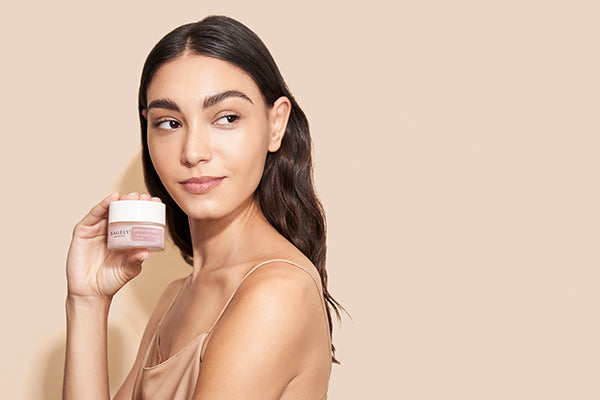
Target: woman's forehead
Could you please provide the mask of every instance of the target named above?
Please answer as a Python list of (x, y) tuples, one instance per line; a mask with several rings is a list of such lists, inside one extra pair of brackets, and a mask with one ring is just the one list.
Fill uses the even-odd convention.
[(147, 90), (147, 96), (148, 102), (158, 98), (202, 99), (215, 94), (231, 90), (235, 90), (245, 94), (255, 103), (262, 98), (259, 88), (250, 76), (241, 69), (226, 61), (212, 57), (202, 55), (186, 54), (161, 66), (155, 74)]

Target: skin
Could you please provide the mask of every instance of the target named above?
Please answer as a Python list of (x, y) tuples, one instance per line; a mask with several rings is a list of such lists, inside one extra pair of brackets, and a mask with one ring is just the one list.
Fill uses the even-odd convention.
[[(163, 65), (157, 72), (147, 90), (149, 108), (143, 112), (148, 121), (148, 144), (154, 167), (171, 196), (189, 217), (194, 257), (193, 271), (187, 278), (174, 282), (166, 289), (148, 323), (133, 367), (115, 398), (130, 400), (136, 375), (157, 325), (176, 295), (181, 293), (161, 325), (160, 355), (163, 360), (180, 351), (197, 336), (210, 328), (237, 284), (250, 269), (263, 260), (284, 258), (304, 266), (312, 276), (286, 263), (275, 262), (258, 269), (244, 281), (221, 319), (208, 337), (194, 399), (318, 399), (326, 392), (331, 366), (331, 358), (328, 327), (319, 295), (320, 279), (317, 271), (307, 258), (268, 223), (252, 196), (260, 181), (267, 153), (278, 150), (286, 128), (291, 106), (288, 98), (282, 97), (269, 107), (252, 79), (241, 70), (221, 60), (204, 56), (187, 54)], [(106, 356), (106, 322), (112, 297), (125, 283), (139, 274), (148, 251), (111, 252), (106, 249), (107, 204), (119, 198), (161, 201), (135, 193), (126, 196), (112, 195), (93, 208), (75, 228), (67, 263), (68, 294), (67, 301), (67, 353), (64, 398), (105, 399), (109, 397)], [(198, 177), (216, 178), (218, 183), (209, 191), (194, 194), (181, 182)]]

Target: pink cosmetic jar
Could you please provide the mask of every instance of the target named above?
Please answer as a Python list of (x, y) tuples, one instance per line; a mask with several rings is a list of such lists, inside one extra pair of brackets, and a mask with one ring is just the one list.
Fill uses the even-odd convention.
[(141, 200), (120, 200), (112, 202), (109, 206), (108, 227), (108, 234), (107, 245), (109, 249), (120, 249), (147, 248), (150, 250), (158, 251), (164, 249), (165, 217), (165, 204), (160, 202)]

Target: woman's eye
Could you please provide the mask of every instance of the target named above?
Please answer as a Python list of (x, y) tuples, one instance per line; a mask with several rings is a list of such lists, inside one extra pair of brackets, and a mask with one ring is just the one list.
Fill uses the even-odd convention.
[(155, 124), (155, 127), (162, 129), (168, 130), (180, 128), (180, 123), (174, 120), (163, 120), (165, 121), (160, 121)]
[(215, 123), (215, 124), (220, 125), (230, 125), (232, 124), (239, 119), (239, 116), (238, 115), (230, 114), (232, 115), (227, 115), (219, 118)]

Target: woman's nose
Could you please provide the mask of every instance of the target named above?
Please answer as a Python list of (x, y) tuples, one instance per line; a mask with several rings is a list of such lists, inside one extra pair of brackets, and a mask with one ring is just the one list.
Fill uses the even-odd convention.
[(197, 126), (193, 126), (186, 131), (181, 156), (181, 161), (183, 165), (190, 166), (195, 166), (199, 164), (208, 162), (212, 157), (210, 138), (210, 134), (208, 130)]

